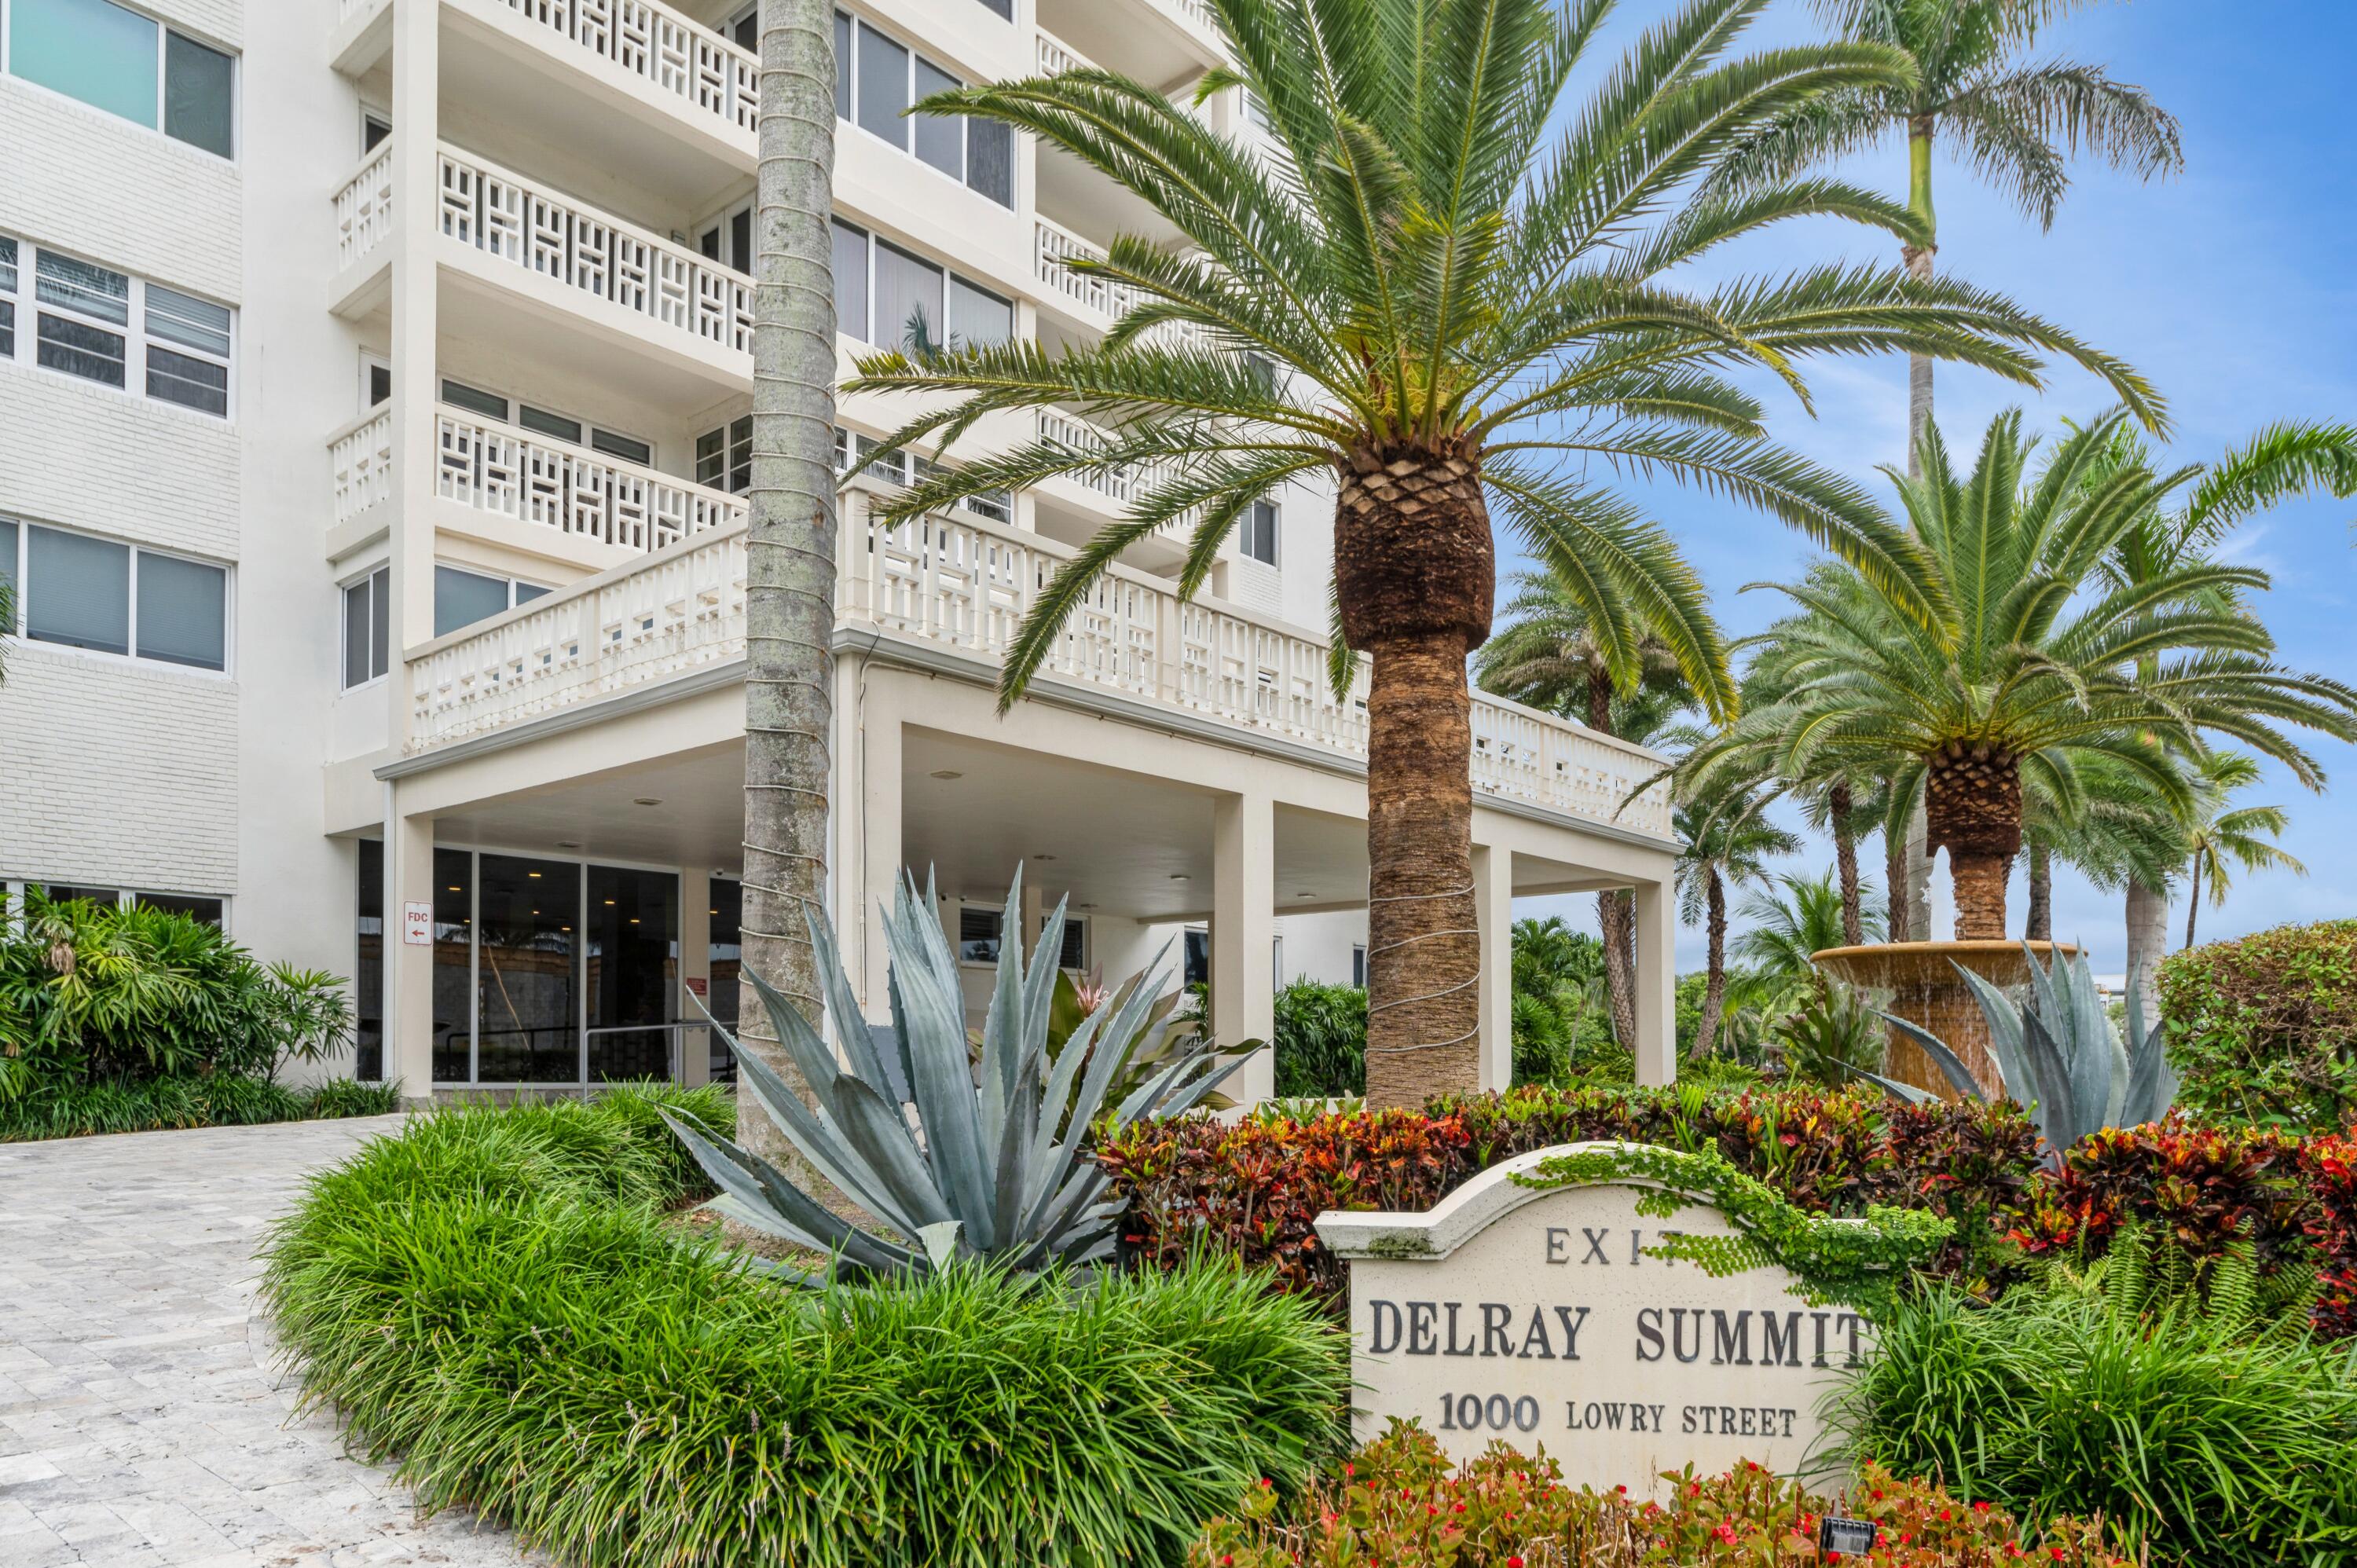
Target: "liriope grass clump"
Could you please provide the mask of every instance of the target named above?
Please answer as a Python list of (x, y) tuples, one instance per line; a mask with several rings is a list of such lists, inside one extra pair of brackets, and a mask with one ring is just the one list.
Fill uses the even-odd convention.
[[(1334, 1444), (1347, 1389), (1347, 1348), (1310, 1308), (1216, 1261), (1167, 1274), (1016, 1276), (969, 1262), (910, 1282), (799, 1289), (664, 1219), (684, 1178), (644, 1094), (633, 1101), (459, 1111), (425, 1118), (320, 1178), (271, 1242), (264, 1291), (313, 1403), (340, 1410), (371, 1455), (393, 1460), (425, 1507), (471, 1509), (505, 1521), (560, 1563), (586, 1564), (1109, 1564), (1164, 1562), (1258, 1477), (1297, 1483)], [(715, 1105), (657, 1095), (675, 1113), (714, 1118)]]

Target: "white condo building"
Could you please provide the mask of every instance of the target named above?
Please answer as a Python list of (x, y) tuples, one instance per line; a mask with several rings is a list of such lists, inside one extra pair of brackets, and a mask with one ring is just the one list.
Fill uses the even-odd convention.
[[(739, 851), (756, 63), (740, 0), (0, 0), (0, 572), (17, 590), (0, 701), (0, 882), (175, 903), (218, 918), (259, 955), (353, 975), (363, 1025), (356, 1070), (438, 1090), (707, 1071), (706, 1037), (681, 1022), (683, 982), (733, 1007)], [(1122, 507), (1136, 478), (1111, 472), (887, 530), (868, 510), (883, 477), (852, 483), (842, 502), (830, 898), (864, 1002), (881, 1014), (883, 952), (874, 910), (904, 866), (937, 875), (947, 925), (973, 959), (994, 952), (1005, 883), (1019, 861), (1034, 899), (1072, 902), (1067, 962), (1121, 976), (1175, 938), (1208, 979), (1222, 1038), (1267, 1035), (1273, 988), (1296, 976), (1351, 980), (1364, 943), (1364, 707), (1325, 686), (1331, 489), (1272, 494), (1195, 603), (1174, 594), (1177, 542), (1143, 544), (1074, 622), (1028, 700), (1000, 718), (991, 691), (1001, 648), (1049, 572)], [(849, 0), (840, 10), (835, 260), (844, 351), (908, 333), (1081, 343), (1104, 331), (1125, 301), (1062, 263), (1158, 220), (1100, 177), (1002, 129), (902, 117), (910, 101), (950, 84), (1101, 63), (1186, 100), (1222, 51), (1201, 0)], [(1475, 865), (1483, 932), (1484, 1078), (1507, 1071), (1507, 927), (1514, 897), (1628, 886), (1637, 890), (1641, 1065), (1658, 1074), (1669, 1053), (1673, 847), (1659, 792), (1620, 808), (1654, 757), (1564, 721), (1477, 694)], [(845, 444), (894, 428), (904, 409), (852, 398), (838, 411)], [(972, 437), (1099, 439), (1076, 413)], [(1198, 111), (1234, 136), (1258, 134), (1233, 91)]]

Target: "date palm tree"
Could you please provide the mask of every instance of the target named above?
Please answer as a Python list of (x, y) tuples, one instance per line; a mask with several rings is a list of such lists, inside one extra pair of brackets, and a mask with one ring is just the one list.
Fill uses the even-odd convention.
[[(1616, 667), (1608, 636), (1599, 636), (1586, 607), (1589, 596), (1546, 572), (1517, 574), (1506, 627), (1480, 649), (1474, 660), (1475, 679), (1480, 689), (1545, 711), (1575, 718), (1597, 732), (1640, 740), (1658, 730), (1694, 697), (1669, 642), (1655, 634), (1639, 637), (1634, 671)], [(1597, 893), (1598, 930), (1603, 944), (1607, 1003), (1615, 1036), (1628, 1049), (1635, 1047), (1633, 900), (1625, 890), (1607, 889)]]
[(926, 407), (868, 460), (923, 441), (946, 446), (994, 413), (1071, 405), (1115, 426), (1107, 443), (1084, 452), (1041, 439), (943, 470), (883, 509), (897, 519), (1060, 475), (1132, 474), (1135, 498), (1042, 589), (1004, 661), (1001, 702), (1016, 701), (1097, 578), (1135, 543), (1169, 530), (1186, 535), (1179, 592), (1198, 592), (1239, 517), (1275, 485), (1313, 474), (1335, 479), (1335, 647), (1372, 656), (1369, 704), (1370, 1101), (1388, 1105), (1472, 1083), (1478, 1059), (1467, 656), (1490, 632), (1496, 580), (1493, 508), (1530, 555), (1580, 592), (1616, 672), (1634, 672), (1645, 632), (1663, 637), (1709, 713), (1728, 712), (1734, 693), (1695, 579), (1666, 534), (1610, 483), (1614, 472), (1665, 473), (1765, 510), (1824, 543), (1901, 599), (1919, 578), (1911, 545), (1859, 488), (1766, 439), (1763, 408), (1727, 372), (1763, 365), (1805, 396), (1796, 363), (1811, 354), (1924, 351), (2034, 383), (2041, 352), (2070, 355), (2157, 419), (2152, 392), (2133, 371), (1985, 290), (1867, 267), (1829, 265), (1708, 288), (1681, 286), (1675, 269), (1736, 237), (1792, 217), (1837, 214), (1916, 242), (1927, 237), (1905, 208), (1833, 179), (1791, 180), (1714, 199), (1695, 188), (1772, 118), (1838, 90), (1899, 87), (1910, 68), (1889, 48), (1846, 42), (1737, 55), (1734, 45), (1766, 0), (1687, 0), (1645, 33), (1566, 117), (1558, 103), (1611, 5), (1594, 0), (1208, 0), (1235, 65), (1203, 79), (1200, 94), (1246, 87), (1266, 106), (1275, 156), (1227, 138), (1153, 87), (1101, 70), (962, 88), (920, 107), (1006, 123), (1093, 168), (1153, 208), (1184, 240), (1179, 251), (1125, 235), (1075, 268), (1135, 300), (1098, 345), (1053, 355), (1033, 341), (863, 359), (855, 390), (923, 396)]
[[(1813, 0), (1813, 8), (1841, 38), (1899, 49), (1914, 66), (1910, 80), (1898, 88), (1864, 87), (1830, 94), (1789, 110), (1720, 171), (1727, 189), (1788, 179), (1903, 136), (1908, 153), (1908, 205), (1922, 234), (1901, 244), (1901, 262), (1913, 277), (1932, 277), (1938, 246), (1933, 180), (1935, 144), (1943, 136), (1978, 178), (2002, 190), (2026, 216), (2050, 230), (2068, 185), (2067, 161), (2083, 151), (2147, 179), (2179, 171), (2183, 162), (2178, 122), (2139, 88), (2114, 81), (2100, 66), (2060, 60), (2028, 62), (2040, 28), (2086, 0)], [(1890, 926), (1892, 940), (1929, 938), (1927, 904), (1929, 853), (1920, 806), (1904, 826), (1907, 881), (1893, 884)], [(1907, 463), (1910, 475), (1920, 475), (1920, 446), (1933, 411), (1933, 360), (1910, 354)]]
[[(804, 931), (804, 911), (823, 909), (836, 510), (832, 446), (835, 341), (831, 232), (834, 71), (832, 7), (816, 0), (761, 0), (752, 464), (748, 538), (743, 955), (739, 1042), (799, 1085), (783, 1044), (770, 1036), (766, 1012), (753, 988), (756, 974), (792, 1000), (814, 1028), (821, 1022), (821, 975)], [(759, 1113), (745, 1119), (748, 1147), (781, 1166), (796, 1158), (784, 1135)]]
[(2218, 752), (2201, 759), (2196, 812), (2187, 823), (2190, 876), (2189, 904), (2184, 947), (2193, 947), (2205, 880), (2212, 907), (2223, 907), (2234, 871), (2286, 870), (2303, 876), (2307, 869), (2301, 862), (2272, 841), (2288, 827), (2288, 814), (2276, 805), (2233, 807), (2229, 803), (2233, 794), (2258, 782), (2259, 767), (2252, 758), (2236, 753)]
[(1800, 847), (1799, 838), (1766, 819), (1760, 792), (1738, 787), (1718, 799), (1682, 802), (1674, 813), (1674, 830), (1681, 841), (1676, 876), (1681, 918), (1688, 924), (1702, 923), (1706, 933), (1706, 976), (1703, 1004), (1689, 1058), (1700, 1062), (1712, 1055), (1727, 996), (1727, 893), (1767, 877), (1769, 857), (1793, 853)]
[(2286, 764), (2304, 783), (2321, 779), (2320, 768), (2281, 727), (2295, 725), (2338, 737), (2357, 736), (2357, 691), (2331, 678), (2291, 671), (2267, 661), (2273, 642), (2255, 618), (2217, 607), (2221, 598), (2266, 586), (2262, 572), (2201, 559), (2158, 571), (2134, 585), (2105, 582), (2102, 565), (2129, 532), (2200, 469), (2161, 475), (2138, 463), (2086, 482), (2125, 416), (2111, 414), (2064, 440), (2034, 484), (2024, 485), (2035, 443), (2024, 437), (2018, 411), (1993, 421), (1971, 474), (1954, 474), (1937, 430), (1928, 433), (1921, 478), (1891, 475), (1924, 550), (1910, 599), (1945, 607), (1928, 627), (1867, 578), (1814, 579), (1781, 589), (1809, 613), (1779, 624), (1790, 694), (1772, 707), (1750, 713), (1699, 750), (1685, 770), (1695, 789), (1707, 789), (1716, 772), (1744, 776), (1765, 757), (1786, 777), (1804, 777), (1834, 761), (1921, 768), (1933, 845), (1948, 849), (1961, 939), (2003, 939), (2007, 871), (2023, 841), (2024, 788), (2038, 790), (2067, 814), (2085, 797), (2084, 768), (2110, 765), (2139, 777), (2179, 811), (2191, 800), (2171, 749), (2198, 753), (2213, 736), (2235, 739)]

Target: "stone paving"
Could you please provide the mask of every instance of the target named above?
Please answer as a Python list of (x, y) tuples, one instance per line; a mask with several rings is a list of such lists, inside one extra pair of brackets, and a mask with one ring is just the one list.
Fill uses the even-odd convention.
[(254, 1316), (255, 1250), (266, 1224), (294, 1201), (304, 1177), (400, 1122), (384, 1118), (0, 1144), (0, 1568), (358, 1568), (382, 1563), (512, 1568), (527, 1560), (503, 1530), (451, 1514), (420, 1520), (406, 1493), (383, 1471), (349, 1455), (331, 1420), (293, 1415), (294, 1382), (276, 1367), (267, 1324)]

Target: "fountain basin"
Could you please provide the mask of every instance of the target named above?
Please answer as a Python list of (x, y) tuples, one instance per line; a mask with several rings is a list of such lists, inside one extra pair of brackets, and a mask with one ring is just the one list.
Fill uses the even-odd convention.
[[(1986, 1021), (1969, 986), (1956, 971), (1959, 965), (2001, 988), (2027, 984), (2030, 975), (2025, 946), (2047, 964), (2058, 954), (2076, 954), (2077, 948), (2048, 941), (1962, 940), (1871, 944), (1823, 950), (1812, 955), (1812, 961), (1827, 975), (1856, 986), (1889, 991), (1893, 997), (1886, 1011), (1929, 1031), (1953, 1049), (1992, 1099), (2005, 1091), (1992, 1052)], [(1925, 1051), (1897, 1029), (1889, 1029), (1885, 1075), (1953, 1100), (1960, 1097)]]

